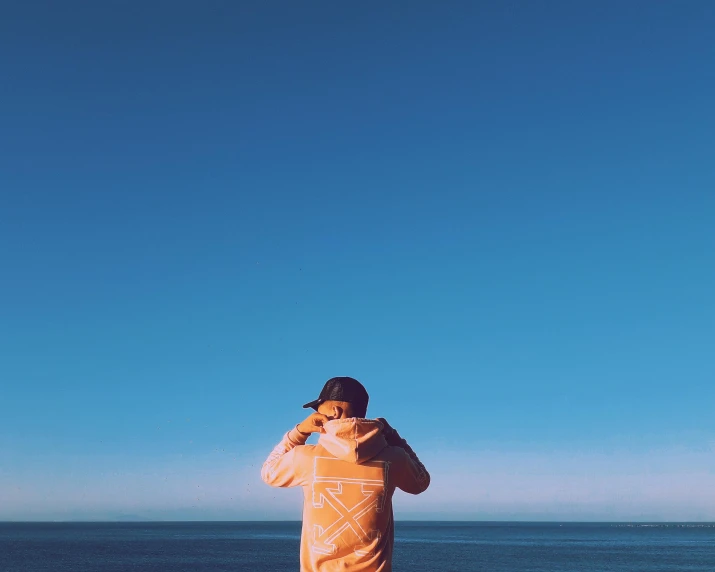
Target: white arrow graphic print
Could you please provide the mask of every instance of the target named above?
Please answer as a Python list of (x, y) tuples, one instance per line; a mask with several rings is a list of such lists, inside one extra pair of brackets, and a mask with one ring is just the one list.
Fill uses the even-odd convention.
[(383, 511), (385, 500), (385, 488), (389, 463), (381, 461), (369, 462), (361, 465), (362, 478), (352, 478), (339, 475), (345, 470), (345, 462), (334, 458), (316, 457), (315, 462), (312, 489), (312, 501), (314, 509), (324, 509), (319, 519), (323, 523), (314, 525), (312, 551), (325, 554), (335, 554), (338, 549), (338, 540), (354, 545), (356, 555), (370, 555), (380, 535), (379, 531), (375, 526), (375, 514)]

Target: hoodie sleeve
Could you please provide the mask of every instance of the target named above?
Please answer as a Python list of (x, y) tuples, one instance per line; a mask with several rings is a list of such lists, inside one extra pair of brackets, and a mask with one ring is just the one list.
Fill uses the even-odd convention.
[(415, 453), (403, 438), (393, 429), (386, 437), (389, 445), (400, 449), (399, 459), (394, 471), (394, 481), (396, 486), (405, 492), (412, 494), (419, 494), (425, 491), (428, 487), (430, 483), (430, 476), (426, 469)]
[(261, 477), (266, 484), (276, 487), (291, 487), (305, 485), (305, 478), (300, 468), (300, 462), (296, 458), (309, 436), (299, 432), (296, 427), (285, 434), (281, 442), (276, 445), (262, 466)]

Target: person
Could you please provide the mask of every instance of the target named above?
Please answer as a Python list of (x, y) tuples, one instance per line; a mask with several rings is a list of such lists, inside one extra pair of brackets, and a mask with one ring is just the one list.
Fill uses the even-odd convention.
[[(317, 410), (288, 432), (270, 454), (262, 467), (261, 474), (263, 482), (275, 487), (303, 486), (304, 503), (300, 555), (300, 572), (324, 572), (340, 570), (355, 572), (390, 572), (394, 540), (392, 498), (396, 487), (410, 494), (421, 494), (430, 484), (430, 475), (409, 445), (384, 418), (366, 419), (369, 396), (363, 385), (352, 377), (333, 377), (326, 382), (318, 398), (302, 407)], [(320, 433), (317, 445), (305, 445), (311, 433)]]

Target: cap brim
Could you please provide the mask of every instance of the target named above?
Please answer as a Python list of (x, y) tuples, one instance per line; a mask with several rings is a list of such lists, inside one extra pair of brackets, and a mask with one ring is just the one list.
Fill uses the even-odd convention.
[(318, 407), (322, 402), (323, 401), (319, 398), (315, 400), (310, 402), (303, 405), (303, 408), (312, 408), (316, 410), (316, 412)]

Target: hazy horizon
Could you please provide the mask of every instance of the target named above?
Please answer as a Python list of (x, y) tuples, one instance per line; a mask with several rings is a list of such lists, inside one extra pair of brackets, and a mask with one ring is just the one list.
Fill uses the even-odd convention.
[[(715, 521), (708, 521), (688, 520), (684, 521), (656, 520), (574, 520), (540, 519), (523, 520), (515, 519), (465, 519), (428, 518), (396, 518), (394, 522), (404, 522), (467, 523), (526, 524), (607, 524), (682, 525), (698, 525), (715, 526)], [(23, 520), (0, 520), (1, 524), (20, 523), (132, 523), (138, 524), (145, 523), (235, 523), (293, 523), (300, 524), (302, 519), (221, 519), (171, 520), (144, 518), (125, 518), (119, 517), (114, 519), (109, 518), (104, 520), (89, 519)]]

